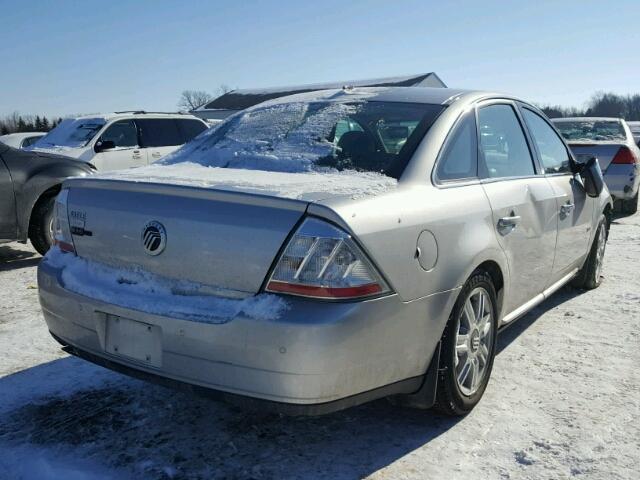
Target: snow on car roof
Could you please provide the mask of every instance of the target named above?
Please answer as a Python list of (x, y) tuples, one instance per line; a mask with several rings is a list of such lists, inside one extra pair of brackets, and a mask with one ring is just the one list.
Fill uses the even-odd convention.
[(551, 121), (555, 123), (583, 121), (585, 122), (606, 121), (619, 122), (624, 119), (613, 117), (564, 117), (562, 118), (555, 118)]
[(116, 112), (91, 114), (76, 116), (71, 116), (66, 118), (77, 120), (94, 119), (99, 118), (105, 120), (105, 122), (114, 119), (136, 116), (142, 116), (150, 118), (198, 118), (190, 114), (175, 112), (176, 113), (166, 112), (156, 112), (134, 111), (124, 111), (120, 112)]

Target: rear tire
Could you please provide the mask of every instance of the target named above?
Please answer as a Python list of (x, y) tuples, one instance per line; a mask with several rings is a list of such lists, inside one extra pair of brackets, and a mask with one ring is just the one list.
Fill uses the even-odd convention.
[(623, 213), (628, 215), (632, 215), (636, 213), (638, 209), (638, 201), (640, 191), (631, 199), (625, 200), (622, 201), (622, 209)]
[(597, 231), (587, 258), (583, 266), (572, 282), (572, 286), (576, 288), (589, 290), (596, 288), (601, 284), (602, 280), (601, 274), (608, 235), (607, 221), (604, 214), (600, 218)]
[(53, 243), (53, 213), (55, 200), (55, 196), (49, 196), (39, 200), (33, 211), (29, 231), (29, 238), (36, 251), (44, 256)]
[(444, 331), (441, 342), (442, 346), (438, 376), (435, 410), (446, 415), (459, 416), (469, 413), (481, 399), (489, 380), (495, 356), (498, 322), (498, 314), (495, 288), (490, 276), (485, 271), (475, 271), (465, 285), (459, 295)]

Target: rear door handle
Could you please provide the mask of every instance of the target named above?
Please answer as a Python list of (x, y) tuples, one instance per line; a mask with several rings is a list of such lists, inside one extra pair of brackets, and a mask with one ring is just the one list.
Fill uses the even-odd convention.
[(159, 158), (163, 155), (159, 152), (152, 152), (152, 157), (157, 158)]
[(500, 234), (504, 236), (510, 233), (515, 230), (520, 221), (521, 217), (513, 214), (511, 216), (503, 217), (499, 219), (497, 225), (497, 229)]

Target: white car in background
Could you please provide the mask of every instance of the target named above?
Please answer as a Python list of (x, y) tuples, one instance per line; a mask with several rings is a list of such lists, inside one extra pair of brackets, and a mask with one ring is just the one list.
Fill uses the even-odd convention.
[(640, 147), (640, 121), (627, 121), (627, 124), (629, 127), (633, 136), (634, 140), (639, 147)]
[(209, 128), (205, 122), (192, 115), (172, 113), (149, 113), (141, 111), (132, 111), (65, 119), (54, 129), (28, 149), (65, 155), (91, 164), (98, 170), (115, 170), (147, 165), (164, 157)]
[(20, 149), (28, 147), (35, 143), (39, 139), (47, 134), (43, 132), (22, 132), (20, 133), (16, 133), (8, 134), (0, 136), (0, 142), (1, 142), (11, 147)]

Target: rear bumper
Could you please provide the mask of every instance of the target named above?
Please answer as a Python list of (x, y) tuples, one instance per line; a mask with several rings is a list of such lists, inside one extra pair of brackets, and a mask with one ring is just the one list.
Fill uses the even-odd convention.
[(640, 174), (639, 167), (635, 165), (615, 165), (611, 164), (607, 169), (604, 175), (605, 182), (612, 196), (618, 199), (631, 199), (637, 194), (640, 182)]
[[(318, 414), (340, 409), (392, 394), (415, 392), (419, 387), (440, 337), (457, 292), (445, 292), (404, 304), (396, 295), (362, 302), (326, 303), (290, 298), (290, 309), (275, 321), (257, 320), (241, 316), (220, 324), (206, 324), (150, 314), (109, 304), (70, 292), (62, 285), (60, 271), (44, 261), (38, 269), (40, 300), (50, 333), (74, 354), (109, 368), (162, 383), (176, 384), (238, 403), (238, 398), (261, 399), (266, 409), (298, 414)], [(153, 366), (129, 358), (108, 353), (105, 346), (105, 314), (115, 315), (159, 327), (161, 334), (161, 363)]]

